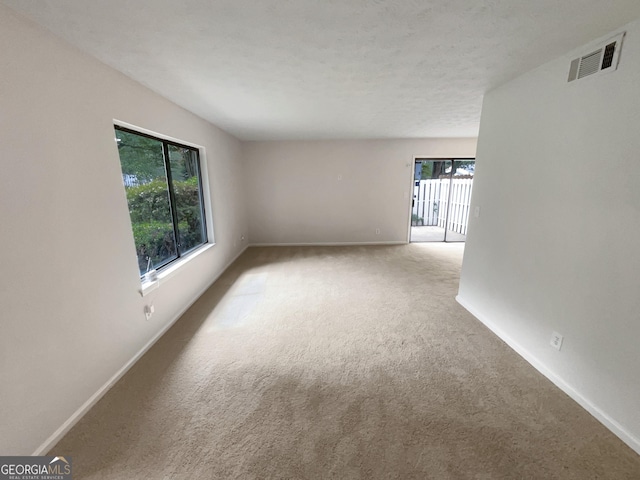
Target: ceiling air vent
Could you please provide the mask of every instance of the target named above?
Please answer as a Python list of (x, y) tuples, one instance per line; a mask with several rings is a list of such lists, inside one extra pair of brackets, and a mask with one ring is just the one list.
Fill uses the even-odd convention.
[(623, 33), (605, 42), (595, 50), (586, 55), (576, 59), (571, 62), (568, 79), (569, 82), (595, 74), (611, 72), (617, 69), (622, 42), (625, 33)]

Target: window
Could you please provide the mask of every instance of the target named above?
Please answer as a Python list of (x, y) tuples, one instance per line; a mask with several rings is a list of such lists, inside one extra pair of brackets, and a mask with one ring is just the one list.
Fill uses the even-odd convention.
[(207, 242), (199, 149), (144, 134), (119, 126), (115, 126), (116, 137), (138, 260), (140, 276), (153, 269), (160, 269)]

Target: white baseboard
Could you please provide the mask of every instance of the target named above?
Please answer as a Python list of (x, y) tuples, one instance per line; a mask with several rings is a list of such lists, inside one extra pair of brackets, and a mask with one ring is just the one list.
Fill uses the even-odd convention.
[(294, 246), (364, 246), (387, 245), (406, 245), (407, 241), (382, 241), (378, 242), (323, 242), (301, 243), (253, 243), (248, 246), (253, 247), (276, 247), (285, 246), (289, 247)]
[(633, 435), (617, 422), (566, 381), (555, 373), (536, 357), (491, 321), (486, 315), (482, 313), (458, 295), (456, 298), (457, 302), (467, 310), (529, 363), (581, 406), (613, 433), (638, 454), (640, 454), (640, 440)]
[(244, 252), (248, 247), (245, 246), (232, 260), (228, 262), (214, 278), (202, 289), (195, 295), (193, 299), (189, 302), (155, 335), (122, 367), (101, 387), (77, 410), (44, 442), (38, 447), (32, 455), (37, 456), (44, 455), (60, 441), (64, 436), (118, 381), (182, 316), (218, 279)]

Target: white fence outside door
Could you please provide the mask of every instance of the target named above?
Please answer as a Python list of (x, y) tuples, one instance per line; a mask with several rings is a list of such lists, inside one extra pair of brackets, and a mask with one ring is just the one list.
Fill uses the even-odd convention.
[[(414, 187), (414, 200), (412, 214), (412, 226), (438, 226), (466, 236), (470, 205), (473, 177), (466, 176), (462, 178), (454, 177), (452, 182), (450, 178), (420, 180)], [(451, 203), (448, 222), (446, 218), (449, 199)], [(451, 186), (451, 195), (449, 198), (449, 190)]]

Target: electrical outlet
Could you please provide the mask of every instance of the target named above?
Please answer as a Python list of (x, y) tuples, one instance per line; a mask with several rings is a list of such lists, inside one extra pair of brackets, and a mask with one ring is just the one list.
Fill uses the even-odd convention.
[(340, 173), (337, 177), (338, 181), (340, 181), (344, 178), (343, 177)]
[(553, 331), (552, 334), (551, 338), (550, 343), (551, 346), (559, 351), (560, 351), (562, 346), (563, 340), (563, 336), (557, 332)]
[(144, 307), (144, 311), (146, 319), (149, 320), (152, 316), (155, 311), (155, 308), (153, 304), (149, 305), (147, 305)]
[(474, 217), (477, 218), (480, 216), (480, 207), (478, 206), (477, 205), (474, 209)]
[(241, 235), (241, 242), (244, 242), (245, 238), (245, 235)]
[(378, 235), (380, 234), (380, 228), (376, 228), (375, 230), (375, 234)]

